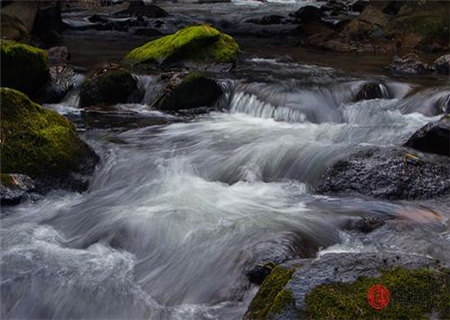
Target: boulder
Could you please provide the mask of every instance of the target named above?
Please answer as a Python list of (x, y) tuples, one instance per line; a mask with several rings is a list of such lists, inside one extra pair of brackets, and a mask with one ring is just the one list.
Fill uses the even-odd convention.
[(114, 67), (112, 68), (105, 68), (92, 75), (85, 80), (81, 88), (80, 97), (80, 104), (82, 107), (100, 104), (115, 104), (128, 102), (128, 98), (137, 90), (137, 81), (133, 75), (126, 69), (119, 67)]
[(69, 91), (71, 89), (80, 82), (79, 79), (81, 76), (77, 77), (73, 69), (66, 65), (58, 65), (50, 67), (49, 77), (47, 82), (44, 87), (39, 101), (46, 103), (57, 103), (61, 101)]
[(198, 25), (185, 28), (171, 35), (166, 36), (150, 42), (131, 51), (125, 58), (125, 63), (135, 69), (151, 69), (157, 67), (169, 68), (174, 67), (186, 66), (193, 69), (206, 69), (220, 65), (229, 69), (236, 63), (239, 53), (239, 46), (233, 38), (207, 25)]
[(322, 180), (318, 185), (316, 191), (321, 194), (337, 194), (352, 195), (394, 200), (403, 199), (409, 200), (422, 199), (429, 199), (450, 194), (450, 159), (442, 159), (442, 157), (429, 156), (420, 158), (409, 154), (407, 150), (386, 148), (386, 149), (371, 148), (367, 150), (360, 151), (334, 163), (324, 174)]
[(363, 100), (368, 100), (375, 99), (384, 98), (384, 94), (382, 88), (382, 84), (373, 82), (367, 82), (362, 85), (358, 91), (354, 99), (355, 102)]
[[(450, 288), (449, 266), (429, 257), (403, 253), (328, 253), (316, 259), (295, 260), (276, 267), (270, 276), (264, 281), (245, 314), (244, 319), (323, 319), (331, 317), (335, 319), (409, 318), (424, 317), (434, 312), (442, 319), (448, 318), (449, 313), (447, 301)], [(390, 291), (390, 303), (385, 309), (379, 310), (373, 309), (367, 302), (367, 292), (374, 284), (381, 284)]]
[(0, 174), (0, 201), (1, 205), (17, 205), (29, 195), (35, 189), (35, 185), (32, 179), (26, 175), (18, 174)]
[(144, 2), (143, 0), (138, 0), (134, 1), (130, 1), (130, 3), (127, 12), (132, 16), (143, 16), (151, 18), (161, 18), (170, 16), (166, 11), (155, 5), (151, 3)]
[(382, 11), (370, 5), (365, 8), (359, 17), (353, 20), (345, 26), (343, 32), (353, 37), (373, 37), (378, 35), (384, 35), (383, 28), (388, 24), (388, 20)]
[(49, 71), (48, 57), (46, 51), (24, 44), (12, 41), (1, 40), (1, 67), (2, 73), (1, 82), (1, 86), (16, 89), (32, 96), (44, 85), (48, 77)]
[(1, 35), (2, 39), (17, 40), (25, 40), (29, 38), (39, 9), (39, 1), (12, 1), (11, 3), (3, 7), (0, 14), (1, 16)]
[(421, 61), (417, 54), (413, 53), (408, 54), (403, 56), (404, 57), (395, 56), (391, 64), (387, 67), (390, 71), (394, 73), (405, 74), (424, 74), (432, 72), (434, 70), (429, 65)]
[(1, 146), (2, 172), (11, 172), (24, 174), (32, 178), (43, 187), (61, 187), (79, 190), (85, 189), (87, 185), (86, 175), (92, 174), (98, 157), (85, 142), (80, 139), (72, 123), (64, 117), (53, 111), (45, 109), (34, 103), (21, 92), (7, 88), (1, 88), (1, 117), (2, 121), (1, 134)]
[(219, 84), (214, 80), (206, 77), (198, 73), (193, 72), (182, 76), (176, 73), (170, 80), (163, 93), (154, 104), (154, 107), (161, 110), (176, 111), (182, 109), (192, 109), (204, 107), (213, 107), (223, 93), (223, 91)]
[(450, 54), (445, 55), (441, 56), (434, 61), (433, 66), (437, 72), (443, 74), (447, 74), (448, 76), (450, 69)]
[(303, 7), (302, 7), (294, 13), (292, 15), (295, 19), (299, 20), (302, 23), (309, 23), (311, 22), (320, 20), (323, 16), (324, 15), (321, 9), (317, 7), (313, 6), (305, 6)]
[(411, 136), (406, 143), (405, 146), (413, 148), (420, 151), (428, 153), (432, 153), (442, 155), (450, 157), (450, 115), (446, 115), (439, 120), (428, 124), (423, 127)]

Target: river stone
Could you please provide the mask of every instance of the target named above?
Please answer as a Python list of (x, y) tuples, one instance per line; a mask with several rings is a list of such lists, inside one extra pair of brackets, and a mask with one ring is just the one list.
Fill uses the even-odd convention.
[(446, 156), (450, 158), (450, 115), (446, 115), (437, 121), (429, 123), (420, 129), (412, 136), (409, 139), (406, 143), (405, 146), (413, 148), (423, 152), (432, 153)]
[(100, 70), (86, 79), (81, 87), (80, 98), (80, 105), (83, 107), (101, 104), (110, 105), (128, 102), (128, 98), (138, 89), (137, 85), (137, 81), (133, 75), (127, 70), (117, 66), (113, 66)]
[(17, 205), (26, 197), (28, 193), (34, 191), (35, 187), (34, 181), (29, 177), (25, 175), (21, 174), (1, 174), (0, 185), (0, 203), (3, 205)]
[(364, 83), (360, 88), (354, 99), (354, 103), (355, 102), (363, 100), (369, 100), (374, 99), (383, 98), (384, 96), (382, 88), (382, 84), (373, 82), (367, 82), (369, 83)]
[(294, 17), (299, 20), (300, 20), (301, 23), (309, 23), (311, 22), (320, 20), (323, 15), (324, 15), (321, 9), (314, 6), (305, 6), (303, 7), (302, 7), (294, 13), (291, 15)]
[(391, 64), (386, 68), (395, 73), (408, 74), (424, 74), (432, 72), (434, 70), (429, 65), (421, 61), (417, 54), (411, 53), (401, 57), (395, 56)]
[(357, 195), (383, 199), (397, 200), (402, 199), (408, 200), (423, 199), (429, 199), (445, 195), (450, 192), (450, 159), (431, 155), (423, 156), (418, 164), (412, 164), (404, 160), (409, 151), (398, 148), (389, 148), (385, 149), (371, 148), (366, 150), (360, 151), (334, 163), (325, 173), (316, 190), (321, 194)]
[(450, 54), (446, 54), (448, 55), (444, 55), (436, 59), (433, 64), (434, 67), (438, 73), (447, 74), (449, 74), (450, 68)]

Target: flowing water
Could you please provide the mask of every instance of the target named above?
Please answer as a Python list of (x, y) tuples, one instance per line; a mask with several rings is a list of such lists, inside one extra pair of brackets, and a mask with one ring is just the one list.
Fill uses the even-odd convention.
[[(53, 191), (41, 200), (2, 209), (1, 226), (2, 247), (1, 318), (43, 318), (240, 319), (257, 289), (246, 280), (245, 273), (258, 262), (315, 256), (326, 251), (394, 251), (424, 254), (450, 262), (449, 198), (421, 201), (386, 201), (352, 197), (334, 197), (314, 194), (314, 188), (327, 166), (352, 152), (372, 146), (388, 147), (401, 144), (414, 132), (448, 107), (449, 87), (436, 87), (418, 91), (415, 84), (390, 79), (386, 76), (356, 75), (315, 65), (256, 58), (244, 60), (233, 74), (220, 76), (226, 94), (221, 103), (223, 110), (168, 124), (132, 129), (88, 129), (83, 136), (102, 158), (87, 192), (81, 194), (63, 191)], [(362, 216), (376, 217), (389, 221), (385, 226), (367, 235), (352, 233), (341, 229), (342, 221)], [(142, 114), (155, 115), (144, 102), (151, 101), (159, 81), (157, 76), (140, 76), (139, 82), (147, 90), (142, 103), (120, 106)], [(382, 99), (352, 102), (360, 86), (368, 81), (377, 82), (384, 93)], [(62, 104), (48, 106), (62, 113), (77, 114), (77, 94), (74, 90)], [(157, 113), (157, 117), (180, 120), (177, 116)]]

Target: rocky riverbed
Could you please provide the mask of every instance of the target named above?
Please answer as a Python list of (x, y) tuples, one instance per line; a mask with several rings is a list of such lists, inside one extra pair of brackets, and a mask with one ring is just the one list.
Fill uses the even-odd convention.
[[(2, 41), (2, 103), (1, 247), (1, 318), (266, 319), (341, 318), (408, 317), (432, 314), (441, 319), (448, 318), (450, 243), (450, 119), (450, 83), (448, 79), (448, 49), (440, 43), (441, 34), (411, 30), (408, 35), (390, 32), (395, 24), (411, 20), (410, 3), (371, 2), (343, 6), (342, 2), (268, 3), (239, 1), (224, 3), (160, 3), (158, 7), (137, 2), (101, 7), (81, 2), (59, 7), (60, 23), (27, 29), (22, 22), (19, 34), (8, 19), (10, 36), (21, 42)], [(383, 311), (373, 311), (365, 298), (370, 285), (381, 283), (391, 290), (391, 303)], [(33, 8), (28, 14), (55, 13), (53, 1)], [(418, 23), (436, 9), (426, 1)], [(13, 14), (18, 4), (1, 14)]]

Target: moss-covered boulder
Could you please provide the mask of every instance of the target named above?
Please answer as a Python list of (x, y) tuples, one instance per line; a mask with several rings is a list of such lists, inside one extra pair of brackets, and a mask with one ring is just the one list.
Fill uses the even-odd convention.
[(32, 46), (12, 41), (1, 40), (1, 86), (16, 89), (30, 95), (35, 95), (38, 90), (45, 84), (49, 74), (49, 68), (48, 59), (46, 51), (40, 49)]
[(171, 35), (166, 36), (150, 42), (131, 51), (125, 58), (125, 62), (132, 67), (140, 69), (151, 69), (155, 67), (164, 67), (185, 66), (196, 69), (221, 65), (232, 66), (237, 60), (239, 53), (239, 47), (235, 40), (230, 36), (220, 32), (216, 29), (207, 25), (198, 25), (185, 28)]
[(222, 89), (216, 81), (198, 73), (193, 72), (181, 77), (175, 76), (168, 84), (160, 98), (156, 102), (154, 105), (155, 108), (163, 110), (174, 111), (182, 109), (191, 109), (203, 107), (213, 107), (219, 98), (223, 93)]
[(27, 175), (36, 180), (42, 182), (81, 189), (84, 184), (78, 184), (72, 176), (72, 173), (84, 173), (88, 174), (92, 172), (98, 159), (94, 152), (79, 137), (72, 123), (64, 117), (53, 111), (45, 109), (34, 103), (24, 94), (15, 90), (7, 88), (1, 88), (1, 116), (2, 122), (0, 134), (1, 138), (1, 149), (2, 173), (18, 173)]
[(137, 89), (137, 81), (129, 71), (123, 68), (113, 68), (111, 69), (104, 69), (87, 78), (82, 86), (80, 94), (80, 103), (82, 107), (103, 104), (110, 104), (126, 103), (128, 99)]

